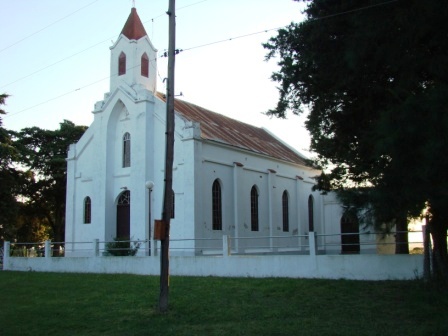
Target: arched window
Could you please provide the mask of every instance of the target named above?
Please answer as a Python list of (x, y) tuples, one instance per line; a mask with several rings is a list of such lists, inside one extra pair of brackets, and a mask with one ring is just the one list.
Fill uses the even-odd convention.
[(212, 189), (212, 226), (213, 230), (222, 230), (222, 209), (221, 186), (218, 180), (217, 179), (213, 182)]
[(309, 232), (314, 232), (314, 200), (312, 195), (310, 195), (308, 199), (308, 206)]
[(288, 232), (289, 230), (289, 199), (287, 191), (286, 190), (283, 192), (282, 199), (282, 214), (283, 230), (284, 232)]
[(356, 215), (347, 213), (342, 216), (340, 221), (341, 229), (341, 254), (359, 254), (360, 250), (359, 223)]
[(120, 195), (117, 202), (117, 214), (116, 233), (116, 237), (126, 239), (130, 239), (130, 208), (131, 196), (129, 190), (124, 190)]
[(258, 192), (256, 186), (254, 185), (251, 189), (251, 195), (250, 193), (251, 203), (250, 201), (251, 207), (251, 230), (254, 231), (258, 231), (259, 229), (259, 222), (258, 201)]
[(90, 197), (85, 197), (84, 202), (84, 223), (86, 224), (90, 224), (91, 222), (91, 201)]
[(175, 218), (175, 194), (173, 189), (172, 191), (172, 205), (171, 218)]
[(123, 137), (123, 147), (122, 166), (125, 167), (130, 167), (131, 155), (131, 138), (129, 133), (127, 132), (126, 132)]
[(148, 77), (149, 77), (149, 59), (146, 53), (144, 53), (141, 57), (141, 76)]
[(121, 52), (119, 56), (118, 65), (118, 75), (120, 76), (126, 74), (126, 54), (123, 52)]
[(130, 204), (130, 191), (128, 190), (126, 190), (121, 193), (119, 198), (117, 204), (121, 206), (129, 206)]

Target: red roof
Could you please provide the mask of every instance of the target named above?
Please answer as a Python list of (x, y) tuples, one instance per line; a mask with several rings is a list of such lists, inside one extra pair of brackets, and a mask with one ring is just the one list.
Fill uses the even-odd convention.
[(137, 40), (147, 35), (147, 34), (143, 25), (137, 13), (136, 8), (132, 8), (129, 16), (123, 28), (121, 33), (129, 39), (132, 40)]
[[(302, 165), (308, 165), (305, 158), (287, 145), (276, 138), (264, 129), (247, 124), (214, 112), (182, 100), (175, 99), (175, 112), (181, 115), (188, 120), (200, 123), (201, 135), (202, 138), (210, 141), (214, 141), (278, 159)], [(157, 93), (157, 97), (166, 102), (165, 95), (161, 93)]]

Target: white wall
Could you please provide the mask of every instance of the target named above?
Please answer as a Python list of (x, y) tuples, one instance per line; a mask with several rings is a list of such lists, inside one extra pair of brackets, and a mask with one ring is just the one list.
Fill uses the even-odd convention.
[[(196, 238), (214, 238), (218, 241), (198, 242), (197, 248), (209, 249), (220, 245), (219, 238), (226, 234), (237, 239), (234, 247), (236, 251), (243, 252), (249, 245), (255, 251), (271, 251), (280, 246), (287, 248), (293, 244), (296, 248), (298, 242), (302, 245), (307, 245), (306, 240), (296, 236), (308, 233), (308, 196), (312, 194), (315, 200), (315, 225), (319, 233), (325, 232), (325, 227), (333, 222), (321, 223), (323, 217), (321, 213), (322, 203), (320, 193), (311, 191), (314, 184), (312, 177), (318, 173), (307, 167), (270, 158), (251, 152), (226, 146), (218, 142), (206, 141), (202, 143), (201, 153), (202, 163), (197, 171), (201, 172), (200, 181), (196, 180), (196, 186), (202, 194), (196, 201), (195, 206), (200, 212), (196, 217)], [(212, 185), (217, 178), (221, 182), (222, 190), (223, 228), (220, 232), (212, 229)], [(250, 192), (253, 185), (258, 189), (259, 231), (251, 231)], [(289, 230), (284, 232), (282, 222), (282, 195), (285, 190), (289, 193)]]
[[(389, 280), (414, 279), (423, 275), (423, 255), (320, 255), (316, 256), (292, 255), (243, 256), (239, 256), (192, 257), (170, 256), (170, 274), (174, 276), (207, 276), (230, 277), (255, 277), (259, 278), (270, 277), (305, 278), (346, 279), (363, 280)], [(4, 259), (4, 270), (17, 271), (62, 272), (91, 273), (122, 273), (152, 275), (160, 275), (160, 261), (158, 256), (146, 257), (137, 257), (115, 257), (39, 258), (8, 257)]]

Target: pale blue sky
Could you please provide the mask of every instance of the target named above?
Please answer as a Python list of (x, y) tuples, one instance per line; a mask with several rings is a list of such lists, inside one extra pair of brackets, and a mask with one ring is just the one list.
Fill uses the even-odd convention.
[[(130, 12), (132, 0), (83, 0), (71, 1), (49, 0), (0, 0), (2, 10), (0, 14), (0, 91), (11, 95), (5, 108), (9, 114), (3, 118), (4, 127), (15, 130), (35, 126), (54, 130), (64, 118), (77, 124), (90, 125), (93, 119), (91, 112), (95, 102), (103, 99), (103, 94), (109, 91), (110, 53), (109, 48), (117, 38)], [(265, 127), (295, 148), (301, 151), (309, 146), (309, 138), (303, 126), (303, 119), (290, 115), (288, 120), (271, 119), (261, 113), (275, 106), (278, 96), (276, 85), (268, 78), (276, 68), (275, 61), (264, 62), (266, 52), (260, 45), (276, 32), (269, 31), (265, 33), (181, 52), (176, 59), (176, 93), (183, 92), (185, 100), (236, 119), (261, 127)], [(177, 48), (186, 49), (210, 43), (287, 25), (292, 21), (298, 22), (302, 20), (303, 3), (285, 0), (177, 0)], [(168, 0), (135, 0), (136, 8), (150, 38), (160, 54), (168, 47), (168, 19), (165, 13), (168, 8)], [(166, 77), (167, 60), (161, 57), (158, 61), (159, 82), (158, 91), (166, 91), (160, 79)]]

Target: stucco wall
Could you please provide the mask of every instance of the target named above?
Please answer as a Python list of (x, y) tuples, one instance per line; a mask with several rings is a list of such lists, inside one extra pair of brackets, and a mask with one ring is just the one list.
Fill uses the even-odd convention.
[[(189, 276), (249, 277), (255, 277), (260, 278), (269, 277), (310, 278), (372, 280), (385, 280), (414, 279), (423, 275), (423, 255), (353, 255), (281, 256), (277, 255), (259, 256), (244, 256), (192, 257), (171, 256), (170, 261), (170, 274), (174, 276), (178, 275)], [(158, 256), (151, 257), (90, 257), (68, 258), (27, 258), (9, 257), (4, 260), (4, 270), (17, 271), (62, 272), (91, 273), (122, 273), (152, 275), (160, 275), (160, 261)]]

